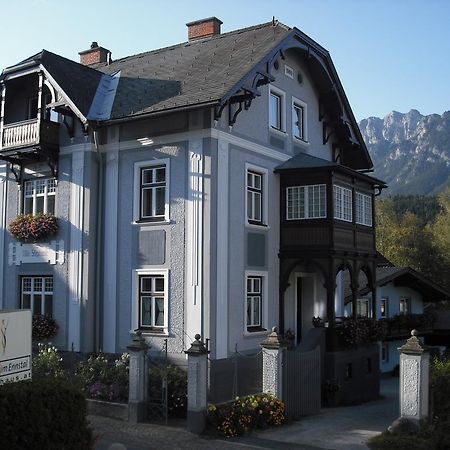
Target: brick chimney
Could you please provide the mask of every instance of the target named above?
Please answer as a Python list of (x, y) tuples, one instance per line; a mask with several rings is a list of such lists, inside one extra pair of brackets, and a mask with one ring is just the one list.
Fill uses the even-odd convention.
[(220, 29), (223, 22), (214, 16), (209, 18), (203, 19), (187, 23), (186, 25), (188, 28), (188, 38), (190, 42), (197, 39), (208, 38), (213, 36), (220, 35), (221, 31)]
[(105, 48), (99, 46), (97, 42), (93, 41), (91, 45), (90, 49), (79, 52), (80, 58), (80, 63), (89, 66), (95, 64), (101, 63), (108, 62), (109, 56), (111, 52)]

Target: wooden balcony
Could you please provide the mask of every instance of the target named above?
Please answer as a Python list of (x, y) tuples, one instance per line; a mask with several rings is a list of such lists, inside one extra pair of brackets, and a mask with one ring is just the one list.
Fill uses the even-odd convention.
[(1, 153), (6, 154), (19, 149), (34, 148), (44, 146), (56, 149), (59, 144), (59, 123), (52, 122), (43, 120), (39, 123), (38, 119), (31, 119), (25, 121), (9, 124), (3, 126), (3, 132), (1, 138)]
[(386, 340), (391, 340), (409, 338), (413, 329), (417, 329), (420, 335), (430, 334), (434, 331), (433, 317), (426, 314), (411, 314), (407, 315), (400, 315), (386, 319), (381, 319), (380, 322), (385, 325)]

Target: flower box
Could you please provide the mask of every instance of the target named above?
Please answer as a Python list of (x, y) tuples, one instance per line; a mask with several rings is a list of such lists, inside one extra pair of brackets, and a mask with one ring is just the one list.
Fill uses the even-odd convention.
[(17, 216), (9, 225), (9, 232), (18, 240), (24, 242), (34, 242), (42, 240), (50, 236), (52, 236), (57, 233), (58, 227), (57, 219), (55, 216), (47, 214), (39, 214), (35, 215), (29, 214)]

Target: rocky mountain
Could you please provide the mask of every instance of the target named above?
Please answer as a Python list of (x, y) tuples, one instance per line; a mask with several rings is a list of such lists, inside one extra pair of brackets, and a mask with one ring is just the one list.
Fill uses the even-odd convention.
[(393, 111), (384, 118), (370, 117), (361, 121), (359, 126), (374, 163), (375, 170), (374, 176), (387, 182), (389, 189), (385, 192), (389, 195), (400, 194), (435, 194), (439, 192), (450, 183), (450, 111), (445, 112), (441, 115), (435, 114), (423, 116), (416, 110), (412, 110), (405, 114)]

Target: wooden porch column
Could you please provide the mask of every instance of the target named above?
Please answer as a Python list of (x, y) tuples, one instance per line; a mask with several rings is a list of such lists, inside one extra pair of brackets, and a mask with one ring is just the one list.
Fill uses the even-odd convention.
[(38, 78), (39, 76), (38, 87), (37, 110), (37, 120), (39, 128), (40, 128), (39, 123), (40, 125), (41, 118), (43, 114), (42, 113), (42, 108), (43, 94), (42, 96), (43, 90), (43, 73), (39, 71)]
[(4, 83), (2, 83), (1, 88), (1, 99), (0, 120), (0, 148), (4, 147), (3, 146), (3, 135), (4, 119), (5, 103), (6, 87)]

